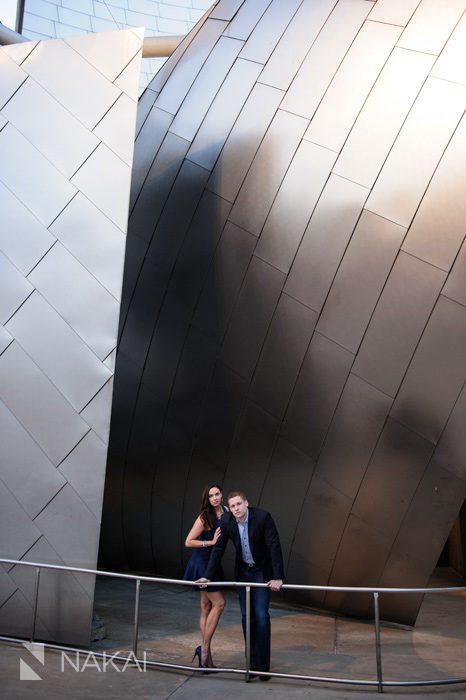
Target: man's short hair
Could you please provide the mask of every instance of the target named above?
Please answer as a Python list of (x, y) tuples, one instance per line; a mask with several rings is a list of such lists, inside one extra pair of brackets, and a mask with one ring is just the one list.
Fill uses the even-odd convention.
[(248, 500), (246, 495), (244, 491), (238, 490), (234, 490), (229, 493), (227, 497), (227, 503), (228, 503), (230, 499), (236, 497), (240, 497), (243, 501), (247, 501)]

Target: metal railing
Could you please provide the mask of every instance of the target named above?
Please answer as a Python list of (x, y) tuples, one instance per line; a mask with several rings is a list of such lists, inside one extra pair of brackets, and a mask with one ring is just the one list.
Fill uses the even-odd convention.
[[(209, 582), (206, 586), (221, 586), (227, 588), (245, 587), (246, 591), (246, 628), (245, 633), (246, 669), (226, 668), (209, 668), (209, 673), (227, 673), (244, 675), (246, 683), (250, 680), (251, 674), (272, 677), (338, 684), (368, 686), (376, 687), (378, 692), (382, 694), (384, 687), (402, 687), (448, 685), (466, 683), (466, 677), (406, 681), (384, 680), (382, 668), (382, 652), (380, 628), (379, 595), (383, 593), (390, 594), (411, 593), (418, 594), (466, 592), (466, 587), (400, 588), (386, 588), (314, 585), (284, 584), (281, 590), (321, 591), (371, 593), (373, 597), (374, 609), (374, 647), (377, 679), (360, 679), (328, 677), (274, 672), (256, 671), (250, 667), (251, 637), (250, 613), (251, 609), (251, 588), (267, 586), (261, 583), (224, 582)], [(39, 587), (41, 570), (47, 569), (136, 581), (135, 594), (132, 651), (130, 656), (112, 655), (113, 662), (122, 663), (142, 663), (146, 666), (205, 673), (205, 667), (198, 668), (188, 665), (153, 661), (138, 658), (138, 638), (141, 582), (187, 586), (193, 587), (193, 582), (176, 579), (133, 575), (99, 570), (31, 562), (0, 558), (0, 564), (6, 564), (36, 567), (30, 638), (28, 640), (0, 635), (0, 640), (19, 644), (35, 642)], [(58, 651), (83, 651), (79, 648), (41, 642), (45, 648)], [(105, 658), (106, 654), (93, 651), (94, 657)]]

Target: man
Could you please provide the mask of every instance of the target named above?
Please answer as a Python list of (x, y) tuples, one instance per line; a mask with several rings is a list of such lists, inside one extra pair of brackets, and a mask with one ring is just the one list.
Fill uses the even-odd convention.
[[(283, 584), (284, 572), (282, 553), (278, 533), (270, 513), (258, 508), (250, 508), (245, 494), (241, 491), (234, 491), (229, 494), (227, 502), (230, 511), (221, 518), (221, 536), (213, 547), (205, 577), (198, 582), (206, 582), (216, 579), (217, 569), (230, 539), (236, 547), (235, 580), (250, 583), (266, 583), (268, 588), (256, 587), (251, 588), (251, 669), (261, 671), (270, 671), (270, 650), (271, 644), (269, 606), (270, 600), (270, 591), (278, 591)], [(242, 617), (243, 632), (246, 636), (246, 592), (244, 587), (239, 587), (239, 599)], [(270, 676), (259, 676), (262, 681), (270, 681)]]

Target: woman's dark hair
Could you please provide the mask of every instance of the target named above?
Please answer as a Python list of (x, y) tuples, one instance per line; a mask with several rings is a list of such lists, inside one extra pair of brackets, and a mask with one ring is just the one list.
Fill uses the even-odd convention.
[(200, 517), (202, 522), (207, 529), (213, 529), (215, 526), (217, 516), (214, 507), (210, 504), (209, 497), (209, 491), (213, 488), (217, 488), (223, 495), (223, 490), (221, 486), (216, 483), (208, 484), (203, 491), (201, 498), (201, 508)]

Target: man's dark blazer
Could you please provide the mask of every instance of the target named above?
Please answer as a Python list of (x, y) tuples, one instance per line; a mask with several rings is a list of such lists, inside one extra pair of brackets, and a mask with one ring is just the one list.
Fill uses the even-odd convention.
[[(283, 560), (280, 542), (277, 530), (270, 513), (259, 508), (249, 507), (248, 529), (250, 549), (256, 566), (263, 572), (266, 581), (274, 579), (284, 580), (284, 571)], [(239, 571), (242, 561), (242, 551), (237, 521), (229, 511), (223, 515), (220, 522), (221, 536), (213, 547), (205, 577), (215, 582), (219, 565), (229, 540), (233, 542), (236, 550), (235, 571), (235, 580), (239, 580)]]

